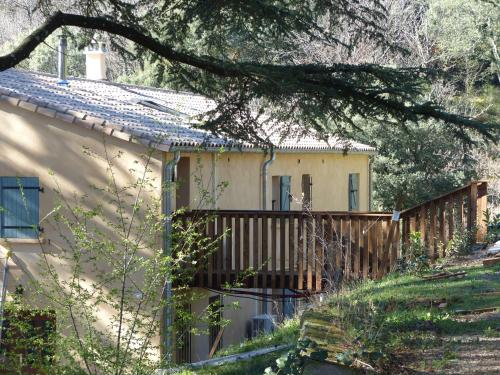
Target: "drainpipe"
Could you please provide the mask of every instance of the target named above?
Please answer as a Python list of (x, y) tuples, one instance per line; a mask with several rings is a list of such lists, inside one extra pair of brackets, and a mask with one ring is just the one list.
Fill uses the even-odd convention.
[(262, 170), (262, 208), (263, 210), (267, 210), (267, 204), (268, 178), (268, 174), (269, 166), (275, 161), (276, 155), (273, 147), (271, 147), (270, 152), (270, 158), (266, 161), (263, 163)]
[[(172, 202), (172, 180), (175, 168), (180, 159), (180, 151), (175, 151), (174, 156), (166, 165), (164, 171), (164, 191), (163, 195), (164, 205), (164, 214), (166, 218), (165, 227), (163, 253), (164, 257), (170, 257), (172, 253), (172, 215), (173, 211)], [(163, 311), (163, 326), (161, 332), (162, 336), (163, 358), (170, 360), (170, 358), (172, 347), (172, 332), (170, 332), (170, 327), (172, 327), (173, 318), (172, 303), (172, 278), (171, 274), (166, 274), (166, 284), (162, 296), (164, 304)]]
[(218, 195), (217, 188), (217, 165), (216, 167), (217, 161), (217, 152), (216, 154), (215, 152), (211, 154), (211, 162), (212, 170), (211, 181), (212, 205), (212, 209), (216, 210), (217, 206), (217, 193)]
[(11, 251), (9, 249), (6, 253), (3, 277), (3, 281), (1, 293), (0, 310), (0, 344), (2, 340), (3, 327), (4, 321), (4, 314), (6, 298), (8, 278), (9, 268), (9, 259), (11, 255)]
[(372, 167), (374, 159), (374, 157), (373, 156), (369, 156), (368, 171), (368, 211), (372, 211), (372, 196), (373, 186), (372, 188), (373, 182), (373, 176)]
[[(276, 155), (272, 146), (270, 152), (270, 158), (263, 163), (262, 170), (262, 209), (267, 211), (267, 200), (268, 180), (269, 168), (271, 164), (275, 161)], [(262, 301), (262, 314), (267, 315), (268, 311), (267, 301)], [(267, 289), (263, 289), (263, 293), (267, 295)], [(264, 327), (265, 331), (267, 330), (266, 327)]]

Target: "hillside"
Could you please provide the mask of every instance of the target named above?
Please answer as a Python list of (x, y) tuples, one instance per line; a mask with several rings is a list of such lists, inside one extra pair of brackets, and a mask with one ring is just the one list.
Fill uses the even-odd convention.
[[(352, 286), (342, 293), (329, 296), (323, 303), (312, 309), (305, 311), (301, 318), (301, 339), (308, 338), (317, 343), (320, 349), (327, 351), (328, 358), (324, 363), (309, 361), (306, 366), (305, 374), (313, 374), (333, 371), (335, 367), (324, 367), (329, 363), (342, 363), (359, 368), (361, 373), (420, 374), (489, 374), (500, 373), (500, 283), (500, 265), (484, 268), (480, 252), (471, 256), (459, 259), (446, 259), (423, 275), (393, 274), (379, 281), (371, 281)], [(195, 372), (199, 374), (261, 374), (266, 367), (275, 365), (276, 360), (284, 353), (275, 353), (220, 367), (205, 368)], [(288, 323), (287, 327), (280, 327), (277, 334), (227, 350), (223, 354), (228, 354), (295, 340), (296, 329)], [(456, 277), (428, 280), (428, 276), (444, 272), (461, 273)]]

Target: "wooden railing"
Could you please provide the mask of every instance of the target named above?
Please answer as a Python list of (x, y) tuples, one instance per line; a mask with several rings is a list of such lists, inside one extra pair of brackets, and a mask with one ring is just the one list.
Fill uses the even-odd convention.
[[(409, 242), (410, 231), (421, 231), (421, 241), (428, 247), (432, 258), (439, 257), (439, 244), (447, 244), (457, 230), (477, 231), (477, 240), (481, 241), (485, 233), (481, 215), (486, 208), (487, 183), (479, 181), (402, 212), (398, 221), (392, 221), (393, 213), (365, 212), (241, 211), (221, 210), (211, 211), (189, 211), (178, 218), (192, 223), (201, 217), (211, 218), (200, 228), (208, 238), (218, 241), (217, 249), (209, 255), (206, 263), (194, 278), (193, 286), (220, 289), (226, 284), (238, 283), (247, 288), (287, 288), (300, 290), (319, 291), (337, 284), (343, 279), (380, 278), (390, 271), (399, 257), (404, 256), (400, 248)], [(244, 277), (248, 270), (252, 271), (250, 276)]]
[(463, 187), (419, 205), (406, 210), (401, 213), (402, 223), (402, 238), (403, 244), (408, 244), (410, 232), (421, 232), (421, 242), (429, 249), (429, 255), (433, 258), (445, 255), (446, 246), (456, 233), (468, 231), (475, 237), (476, 242), (482, 242), (486, 233), (486, 225), (483, 220), (487, 202), (487, 181), (475, 181)]
[[(392, 214), (380, 213), (278, 211), (193, 211), (183, 214), (182, 219), (190, 221), (205, 215), (211, 218), (205, 225), (205, 233), (208, 237), (219, 240), (217, 250), (209, 256), (206, 266), (195, 277), (194, 286), (213, 288), (219, 288), (227, 283), (241, 282), (243, 287), (254, 288), (288, 288), (292, 289), (318, 291), (338, 282), (342, 278), (357, 278), (380, 277), (387, 273), (397, 258), (399, 251), (399, 225), (391, 221)], [(253, 272), (247, 277), (242, 277), (250, 268)]]

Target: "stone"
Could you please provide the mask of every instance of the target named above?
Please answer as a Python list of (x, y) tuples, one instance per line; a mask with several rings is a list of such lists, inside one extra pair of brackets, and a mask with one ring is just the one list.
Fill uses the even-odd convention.
[(488, 256), (495, 255), (499, 253), (500, 253), (500, 244), (497, 246), (496, 242), (495, 245), (488, 249), (486, 253)]

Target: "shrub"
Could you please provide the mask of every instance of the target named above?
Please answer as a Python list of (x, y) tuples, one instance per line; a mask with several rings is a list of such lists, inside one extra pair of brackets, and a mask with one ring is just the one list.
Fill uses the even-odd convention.
[(403, 251), (404, 256), (396, 261), (395, 271), (401, 273), (421, 273), (430, 267), (430, 260), (427, 249), (425, 247), (422, 242), (422, 236), (420, 232), (416, 231), (410, 233), (408, 245), (404, 246)]
[(472, 250), (472, 246), (475, 241), (475, 234), (477, 230), (476, 228), (472, 228), (472, 230), (468, 230), (463, 228), (458, 228), (454, 233), (452, 239), (447, 243), (446, 250), (446, 254), (449, 256), (462, 256), (469, 255)]

